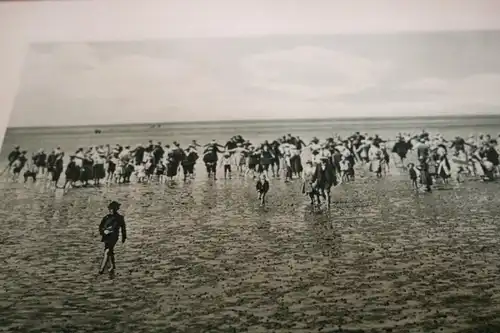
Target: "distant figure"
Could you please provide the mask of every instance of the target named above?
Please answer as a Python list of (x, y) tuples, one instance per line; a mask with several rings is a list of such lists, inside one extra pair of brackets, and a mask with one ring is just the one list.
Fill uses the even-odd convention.
[(425, 190), (425, 191), (430, 193), (432, 191), (431, 187), (433, 184), (432, 178), (429, 172), (429, 166), (427, 162), (426, 158), (420, 158), (420, 163), (418, 167), (416, 168), (419, 170), (420, 174), (420, 183), (424, 186)]
[(340, 165), (341, 177), (341, 181), (344, 183), (350, 180), (350, 177), (349, 172), (351, 168), (351, 166), (349, 160), (344, 157), (346, 156), (341, 156), (341, 159), (339, 163)]
[(224, 174), (224, 179), (231, 179), (231, 174), (232, 170), (231, 169), (231, 165), (232, 161), (230, 153), (225, 153), (223, 157), (220, 162), (220, 165), (223, 166)]
[(142, 163), (136, 166), (135, 167), (135, 171), (138, 184), (139, 183), (144, 183), (146, 180), (146, 173), (145, 162), (140, 162)]
[(316, 191), (313, 185), (313, 178), (316, 170), (313, 166), (313, 164), (311, 160), (307, 160), (305, 164), (305, 167), (303, 171), (302, 178), (303, 180), (302, 193), (308, 195), (310, 199), (311, 205), (314, 205), (314, 201), (315, 195), (317, 195)]
[(28, 180), (30, 177), (35, 184), (36, 180), (37, 180), (38, 168), (33, 161), (27, 166), (27, 170), (26, 170), (23, 175), (25, 184)]
[(96, 134), (100, 134), (103, 132), (99, 129), (95, 129), (94, 132)]
[(409, 163), (408, 166), (407, 166), (411, 182), (412, 182), (412, 186), (414, 190), (418, 190), (418, 181), (417, 183), (418, 178), (417, 169), (416, 171), (415, 166), (413, 163)]
[(256, 185), (256, 189), (259, 195), (258, 198), (260, 201), (261, 206), (265, 205), (265, 199), (266, 195), (269, 190), (269, 183), (265, 174), (261, 174), (261, 175)]
[(481, 160), (480, 164), (483, 170), (483, 172), (481, 176), (482, 181), (493, 181), (495, 177), (494, 174), (495, 167), (494, 164), (485, 157)]
[(26, 156), (27, 152), (28, 151), (22, 151), (20, 154), (11, 166), (12, 168), (14, 177), (18, 177), (21, 171), (25, 166), (28, 160)]
[(319, 164), (316, 167), (316, 169), (312, 179), (314, 187), (316, 191), (316, 197), (318, 205), (321, 205), (320, 199), (321, 195), (327, 202), (328, 207), (332, 206), (331, 205), (331, 189), (338, 184), (335, 170), (330, 160), (326, 157), (322, 157)]
[(122, 243), (124, 243), (126, 239), (126, 227), (124, 217), (118, 213), (121, 204), (113, 200), (108, 206), (109, 213), (102, 220), (99, 226), (99, 232), (102, 237), (101, 241), (104, 242), (105, 247), (104, 252), (104, 256), (100, 267), (99, 274), (103, 273), (108, 261), (110, 261), (111, 265), (108, 272), (113, 272), (116, 267), (115, 265), (114, 248), (119, 239), (120, 229), (121, 231), (121, 235)]
[(0, 173), (1, 176), (4, 172), (9, 171), (10, 171), (13, 165), (18, 159), (21, 155), (20, 146), (18, 146), (16, 145), (13, 150), (9, 153), (8, 158), (8, 163), (7, 167)]

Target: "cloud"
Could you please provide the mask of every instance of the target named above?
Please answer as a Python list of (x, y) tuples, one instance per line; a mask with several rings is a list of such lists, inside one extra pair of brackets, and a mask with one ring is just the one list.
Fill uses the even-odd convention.
[(406, 91), (412, 91), (416, 93), (432, 93), (432, 95), (425, 96), (431, 101), (440, 104), (446, 107), (458, 106), (466, 104), (475, 105), (487, 105), (500, 106), (500, 73), (486, 73), (484, 74), (477, 74), (457, 79), (451, 79), (447, 80), (436, 78), (426, 78), (406, 83), (402, 85), (402, 89)]
[(252, 55), (244, 58), (241, 63), (243, 70), (252, 86), (305, 98), (319, 98), (326, 95), (331, 97), (358, 92), (378, 84), (380, 80), (390, 68), (389, 63), (378, 63), (368, 59), (334, 50), (324, 48), (307, 46), (302, 46), (293, 48)]
[(401, 88), (404, 90), (412, 91), (427, 92), (442, 92), (446, 90), (448, 86), (448, 82), (445, 80), (437, 78), (425, 78), (418, 80), (414, 81), (403, 84)]
[(426, 115), (445, 112), (491, 109), (500, 106), (500, 73), (483, 73), (455, 79), (441, 76), (429, 69), (436, 77), (417, 78), (414, 73), (402, 73), (397, 69), (408, 68), (411, 64), (398, 62), (396, 57), (389, 62), (370, 59), (333, 49), (305, 46), (250, 54), (246, 53), (233, 54), (224, 52), (209, 55), (191, 50), (185, 50), (176, 58), (160, 57), (155, 53), (133, 52), (87, 44), (61, 44), (33, 48), (29, 54), (14, 111), (11, 118), (11, 125), (24, 126), (126, 122), (189, 121), (254, 118), (299, 118), (410, 115)]
[(146, 121), (151, 119), (188, 120), (193, 117), (199, 117), (201, 111), (209, 105), (213, 116), (217, 116), (220, 111), (225, 109), (226, 101), (232, 99), (231, 88), (220, 83), (203, 65), (178, 59), (156, 58), (143, 55), (127, 55), (106, 59), (101, 57), (89, 46), (82, 44), (63, 44), (48, 52), (38, 53), (29, 57), (15, 110), (10, 123), (30, 122), (35, 124), (39, 120), (34, 110), (43, 111), (45, 120), (52, 118), (54, 122), (66, 123), (71, 122), (85, 123), (90, 120), (99, 121), (105, 112), (107, 119), (114, 121), (126, 121), (130, 118), (134, 121)]

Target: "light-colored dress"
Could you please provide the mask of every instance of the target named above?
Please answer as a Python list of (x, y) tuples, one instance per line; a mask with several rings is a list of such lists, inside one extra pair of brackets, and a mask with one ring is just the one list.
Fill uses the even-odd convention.
[(381, 171), (382, 151), (378, 148), (372, 146), (369, 153), (370, 159), (370, 171), (377, 173)]
[(349, 171), (350, 165), (350, 164), (348, 160), (345, 159), (340, 161), (340, 167), (341, 171), (345, 172)]
[(314, 189), (312, 185), (312, 181), (314, 174), (315, 170), (316, 169), (309, 166), (308, 166), (304, 168), (303, 173), (303, 180), (302, 193), (307, 194), (314, 192)]
[(138, 165), (136, 168), (136, 174), (138, 178), (145, 178), (145, 176), (146, 178), (145, 169), (144, 165)]

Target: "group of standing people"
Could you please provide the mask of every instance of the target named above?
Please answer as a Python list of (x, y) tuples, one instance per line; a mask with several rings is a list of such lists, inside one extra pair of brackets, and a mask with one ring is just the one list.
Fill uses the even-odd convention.
[[(447, 183), (451, 177), (460, 183), (464, 174), (480, 175), (484, 181), (494, 180), (500, 169), (497, 142), (488, 135), (472, 136), (467, 139), (456, 137), (450, 142), (438, 134), (432, 137), (425, 130), (418, 134), (399, 133), (393, 141), (384, 140), (377, 135), (362, 134), (357, 132), (345, 138), (335, 135), (321, 141), (315, 137), (306, 144), (300, 137), (289, 134), (270, 141), (254, 144), (239, 135), (233, 136), (223, 145), (214, 140), (202, 146), (195, 139), (185, 149), (177, 142), (164, 145), (150, 141), (146, 145), (138, 144), (133, 148), (129, 145), (121, 146), (100, 145), (87, 148), (80, 147), (65, 160), (65, 154), (59, 147), (48, 153), (41, 149), (30, 156), (17, 145), (9, 155), (7, 169), (14, 179), (22, 174), (25, 182), (31, 178), (34, 182), (41, 177), (47, 179), (57, 187), (63, 174), (65, 179), (63, 188), (95, 185), (103, 183), (130, 183), (132, 179), (139, 183), (164, 182), (181, 176), (185, 182), (196, 176), (195, 167), (201, 159), (205, 167), (207, 175), (215, 180), (220, 169), (225, 179), (230, 179), (235, 175), (261, 179), (262, 174), (266, 179), (282, 177), (286, 183), (298, 178), (304, 181), (302, 191), (310, 197), (312, 203), (320, 203), (322, 198), (330, 203), (330, 189), (339, 184), (355, 180), (355, 165), (367, 165), (378, 179), (390, 172), (391, 156), (397, 157), (394, 164), (404, 170), (408, 170), (413, 183), (430, 191), (433, 183), (439, 179)], [(416, 152), (418, 162), (406, 164), (407, 156), (410, 151)]]

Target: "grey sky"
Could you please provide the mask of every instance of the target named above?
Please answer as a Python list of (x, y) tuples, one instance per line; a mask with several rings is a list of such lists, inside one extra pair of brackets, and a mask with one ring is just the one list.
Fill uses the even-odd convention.
[(115, 43), (61, 44), (34, 44), (28, 53), (19, 91), (9, 126), (75, 125), (132, 122), (195, 121), (227, 119), (404, 116), (419, 116), (443, 114), (500, 113), (500, 32), (453, 32), (455, 33), (330, 36), (294, 36), (229, 39), (200, 39)]

